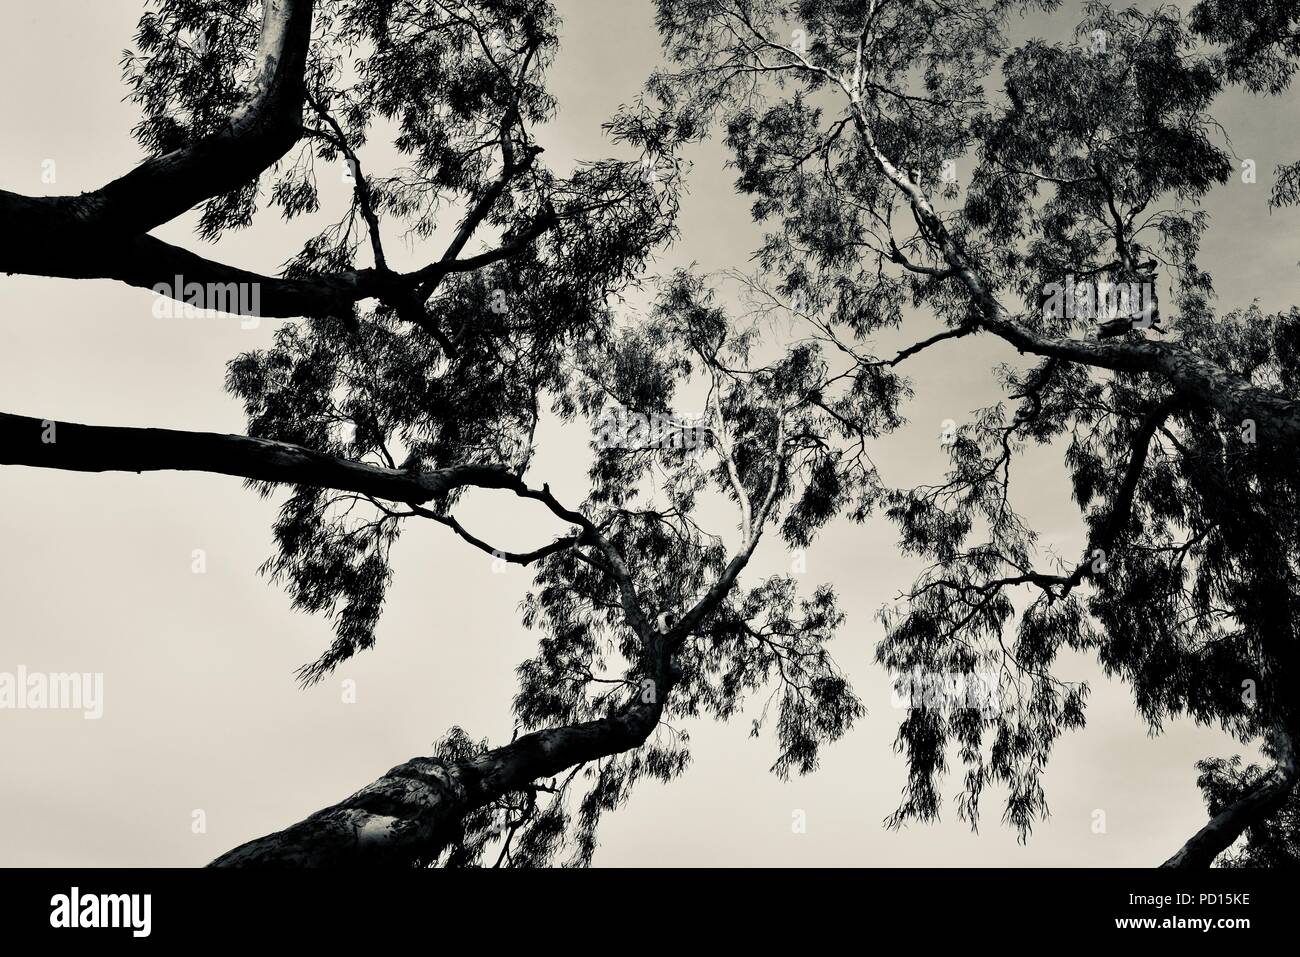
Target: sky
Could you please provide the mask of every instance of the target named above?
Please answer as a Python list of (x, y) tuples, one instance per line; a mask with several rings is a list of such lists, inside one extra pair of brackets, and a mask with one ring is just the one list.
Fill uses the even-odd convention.
[[(430, 745), (454, 724), (501, 744), (511, 737), (515, 666), (535, 648), (517, 613), (530, 573), (515, 566), (496, 574), (490, 558), (430, 522), (407, 530), (395, 549), (395, 578), (375, 646), (306, 691), (293, 678), (333, 638), (328, 621), (292, 611), (286, 594), (255, 571), (272, 552), (270, 529), (282, 494), (264, 502), (234, 478), (190, 473), (82, 474), (5, 466), (0, 477), (0, 671), (102, 673), (103, 717), (91, 721), (72, 711), (0, 710), (0, 866), (194, 866), (339, 800)], [(890, 678), (872, 663), (880, 610), (910, 584), (918, 567), (896, 555), (892, 528), (835, 522), (807, 553), (803, 588), (833, 583), (849, 618), (831, 648), (869, 711), (852, 732), (825, 750), (817, 773), (785, 782), (768, 772), (777, 752), (771, 736), (749, 737), (749, 715), (728, 724), (691, 722), (692, 765), (671, 785), (646, 782), (601, 827), (596, 866), (1150, 866), (1163, 860), (1206, 821), (1193, 763), (1242, 749), (1222, 732), (1175, 721), (1154, 736), (1136, 714), (1129, 691), (1082, 657), (1062, 660), (1062, 675), (1092, 683), (1087, 727), (1061, 740), (1045, 780), (1051, 815), (1024, 843), (999, 823), (1001, 792), (990, 791), (978, 835), (958, 820), (950, 800), (940, 823), (887, 830), (882, 821), (896, 806), (906, 770), (891, 746), (901, 713), (891, 706)], [(238, 319), (158, 319), (150, 292), (111, 282), (0, 277), (0, 410), (61, 420), (237, 433), (244, 429), (240, 405), (221, 388), (227, 361), (242, 352), (268, 345), (279, 320), (244, 329)], [(131, 0), (9, 0), (0, 45), (4, 137), (0, 138), (0, 187), (23, 193), (72, 193), (97, 188), (140, 160), (118, 67), (142, 5)], [(1257, 299), (1266, 311), (1294, 303), (1300, 245), (1296, 211), (1267, 211), (1272, 166), (1300, 157), (1295, 99), (1258, 100), (1233, 92), (1216, 109), (1238, 157), (1257, 160), (1258, 183), (1233, 181), (1211, 193), (1202, 259), (1214, 275), (1223, 311)], [(561, 50), (549, 80), (560, 114), (539, 136), (552, 166), (616, 154), (600, 124), (636, 95), (660, 57), (649, 0), (562, 0)], [(908, 362), (917, 397), (905, 409), (911, 425), (871, 450), (889, 485), (932, 480), (943, 473), (940, 425), (998, 399), (989, 369), (1016, 357), (999, 341), (965, 338)], [(715, 140), (695, 148), (679, 240), (655, 264), (656, 273), (694, 262), (707, 270), (744, 267), (759, 234)], [(1017, 506), (1062, 555), (1082, 550), (1082, 526), (1060, 458), (1049, 450), (1021, 461), (1013, 488)], [(270, 217), (204, 251), (189, 216), (156, 232), (224, 261), (268, 271), (293, 254), (314, 225)], [(554, 521), (506, 493), (467, 494), (457, 516), (474, 533), (510, 550), (538, 546), (559, 531)], [(587, 435), (546, 423), (531, 474), (571, 503), (583, 497)], [(748, 580), (790, 571), (793, 556), (771, 537), (759, 548)], [(1016, 24), (1016, 35), (1065, 36), (1078, 10), (1068, 2), (1061, 14)], [(398, 268), (429, 254), (420, 246), (394, 254)], [(938, 324), (921, 316), (906, 338), (925, 338)], [(720, 509), (704, 517), (725, 532), (736, 520)], [(385, 154), (377, 145), (361, 159), (371, 169)], [(944, 781), (946, 796), (960, 788), (960, 772)]]

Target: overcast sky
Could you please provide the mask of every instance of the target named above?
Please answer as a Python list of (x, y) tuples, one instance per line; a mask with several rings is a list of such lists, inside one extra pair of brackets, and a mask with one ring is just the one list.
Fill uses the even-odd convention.
[[(9, 467), (0, 469), (0, 671), (103, 672), (105, 713), (99, 721), (61, 711), (0, 711), (0, 865), (195, 865), (334, 802), (429, 746), (453, 724), (500, 744), (510, 739), (514, 668), (535, 646), (516, 614), (529, 572), (493, 573), (489, 559), (432, 522), (408, 529), (396, 548), (396, 576), (375, 646), (308, 691), (295, 685), (294, 670), (317, 656), (333, 637), (327, 621), (291, 611), (285, 593), (255, 573), (272, 549), (270, 529), (281, 496), (263, 502), (234, 478), (186, 473), (92, 475)], [(749, 721), (690, 723), (693, 765), (671, 786), (647, 781), (601, 828), (597, 865), (1152, 865), (1164, 859), (1206, 820), (1192, 765), (1201, 757), (1240, 750), (1223, 733), (1178, 722), (1153, 739), (1135, 713), (1130, 694), (1084, 659), (1064, 659), (1062, 673), (1094, 683), (1087, 728), (1060, 741), (1046, 783), (1052, 815), (1023, 846), (999, 823), (1002, 793), (987, 794), (983, 832), (973, 836), (948, 804), (942, 823), (889, 832), (881, 820), (895, 808), (905, 771), (890, 746), (901, 714), (890, 706), (889, 680), (870, 660), (881, 631), (874, 614), (911, 582), (917, 566), (896, 556), (889, 525), (837, 522), (809, 552), (804, 586), (834, 583), (849, 618), (832, 649), (870, 711), (851, 734), (825, 751), (821, 770), (785, 783), (766, 771), (776, 754), (772, 737), (749, 738)], [(15, 277), (0, 277), (0, 411), (99, 424), (241, 432), (242, 410), (221, 388), (226, 361), (269, 342), (275, 323), (242, 330), (238, 320), (155, 319), (150, 292), (111, 283)], [(118, 64), (142, 6), (130, 0), (8, 0), (0, 43), (4, 136), (0, 138), (0, 187), (23, 193), (72, 193), (97, 187), (139, 161)], [(1265, 204), (1274, 164), (1300, 157), (1295, 100), (1260, 101), (1231, 93), (1218, 111), (1238, 156), (1258, 161), (1259, 183), (1222, 186), (1207, 201), (1213, 224), (1202, 251), (1225, 310), (1257, 298), (1267, 310), (1293, 304), (1300, 245), (1296, 211), (1270, 215)], [(599, 124), (635, 95), (659, 56), (650, 0), (564, 0), (562, 49), (550, 81), (561, 115), (541, 136), (551, 165), (613, 154)], [(989, 368), (1015, 356), (1000, 342), (966, 339), (909, 362), (918, 397), (906, 410), (913, 425), (872, 451), (891, 485), (940, 476), (939, 424), (996, 400)], [(679, 241), (657, 265), (743, 266), (758, 236), (716, 143), (697, 148)], [(1062, 555), (1082, 549), (1081, 523), (1058, 457), (1048, 453), (1020, 464), (1015, 502)], [(474, 533), (510, 549), (540, 545), (557, 531), (553, 522), (506, 493), (473, 492), (457, 514)], [(224, 239), (209, 255), (263, 271), (276, 269), (321, 221), (285, 225), (267, 215), (253, 229)], [(531, 473), (571, 503), (583, 497), (586, 434), (547, 426)], [(790, 571), (791, 556), (772, 538), (761, 549), (747, 580)], [(1078, 12), (1071, 10), (1017, 30), (1063, 37)], [(162, 238), (198, 247), (191, 219), (159, 229)], [(733, 515), (706, 515), (719, 531), (734, 526)], [(910, 337), (923, 338), (937, 327), (923, 316)], [(343, 680), (356, 682), (356, 703), (343, 701)], [(206, 556), (206, 573), (192, 571), (196, 549)], [(797, 810), (806, 815), (806, 833), (791, 828)], [(944, 785), (949, 796), (960, 787), (960, 771)]]

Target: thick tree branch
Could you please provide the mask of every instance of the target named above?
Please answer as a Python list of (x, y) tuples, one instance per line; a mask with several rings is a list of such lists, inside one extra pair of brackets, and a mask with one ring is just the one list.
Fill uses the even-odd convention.
[[(228, 303), (245, 303), (248, 314), (271, 318), (319, 318), (348, 315), (353, 304), (365, 298), (386, 298), (402, 287), (399, 279), (370, 268), (322, 275), (306, 279), (279, 279), (218, 262), (146, 235), (103, 243), (90, 248), (70, 248), (49, 256), (22, 257), (15, 271), (25, 274), (77, 279), (111, 279), (154, 291), (172, 300), (189, 302), (185, 287), (195, 284), (202, 287), (202, 299), (206, 306), (221, 293)], [(238, 313), (234, 306), (217, 311)]]
[[(671, 649), (662, 641), (651, 641), (650, 626), (640, 608), (625, 562), (589, 519), (561, 504), (546, 485), (538, 491), (514, 477), (501, 485), (522, 497), (542, 501), (555, 515), (583, 529), (577, 538), (559, 540), (545, 550), (591, 543), (605, 554), (598, 566), (615, 579), (623, 593), (626, 619), (644, 640), (646, 672), (656, 680), (656, 694), (636, 696), (615, 713), (599, 719), (533, 732), (507, 745), (458, 762), (419, 756), (397, 767), (343, 801), (315, 813), (291, 827), (241, 845), (213, 861), (211, 866), (327, 866), (343, 864), (404, 865), (433, 860), (449, 838), (454, 838), (465, 815), (515, 791), (526, 790), (538, 779), (554, 776), (566, 769), (642, 746), (657, 725), (677, 675), (670, 666)], [(475, 544), (481, 543), (457, 529)]]
[(432, 860), (449, 837), (453, 836), (465, 815), (511, 792), (524, 789), (537, 779), (553, 776), (570, 767), (643, 745), (657, 724), (662, 710), (662, 695), (653, 703), (635, 703), (614, 715), (573, 725), (530, 733), (509, 744), (461, 761), (446, 762), (427, 757), (417, 757), (395, 768), (340, 803), (317, 812), (289, 828), (246, 843), (217, 858), (210, 866), (325, 866), (362, 863), (391, 866)]
[[(556, 516), (582, 530), (574, 540), (562, 539), (528, 556), (530, 561), (577, 542), (593, 545), (602, 553), (605, 570), (616, 580), (629, 624), (646, 641), (655, 632), (643, 612), (629, 569), (619, 553), (588, 517), (559, 503), (547, 484), (536, 490), (505, 466), (466, 464), (425, 472), (410, 472), (340, 458), (294, 444), (245, 436), (146, 428), (94, 426), (0, 413), (0, 465), (20, 465), (78, 471), (202, 471), (236, 476), (252, 480), (288, 483), (355, 492), (380, 499), (418, 505), (464, 486), (509, 490), (521, 497), (541, 502)], [(474, 544), (485, 546), (462, 529), (456, 530)]]
[(6, 258), (0, 269), (24, 274), (77, 279), (110, 279), (151, 290), (170, 299), (193, 304), (187, 290), (199, 285), (203, 305), (224, 312), (240, 313), (241, 309), (209, 305), (214, 299), (229, 304), (242, 303), (243, 314), (272, 318), (319, 318), (348, 316), (354, 304), (372, 297), (404, 310), (403, 317), (421, 326), (429, 323), (416, 299), (418, 287), (451, 273), (468, 272), (516, 254), (557, 222), (554, 214), (546, 211), (504, 245), (461, 260), (439, 261), (408, 274), (368, 268), (294, 279), (272, 277), (218, 262), (147, 235), (57, 249), (52, 253), (39, 249), (21, 250)]
[(215, 134), (146, 160), (128, 173), (95, 191), (78, 196), (31, 197), (0, 191), (0, 214), (6, 221), (7, 238), (0, 247), (0, 268), (13, 272), (8, 263), (10, 249), (33, 244), (59, 244), (89, 235), (137, 235), (169, 221), (195, 205), (249, 181), (282, 157), (301, 135), (305, 68), (310, 41), (313, 0), (263, 0), (262, 25), (246, 102), (231, 114), (225, 127)]
[(1208, 868), (1217, 856), (1232, 845), (1246, 829), (1277, 811), (1300, 779), (1300, 771), (1294, 741), (1289, 733), (1279, 728), (1274, 731), (1273, 741), (1277, 754), (1277, 762), (1272, 771), (1238, 799), (1217, 814), (1161, 866), (1165, 868)]
[[(280, 279), (219, 263), (146, 235), (149, 229), (174, 218), (198, 203), (251, 180), (283, 156), (302, 134), (302, 109), (307, 96), (303, 80), (312, 24), (312, 0), (264, 0), (261, 33), (246, 100), (220, 132), (147, 160), (126, 175), (93, 192), (74, 197), (32, 197), (0, 191), (0, 217), (7, 227), (0, 235), (0, 272), (54, 277), (115, 279), (203, 309), (266, 317), (350, 317), (353, 304), (374, 297), (398, 309), (400, 317), (427, 329), (450, 354), (455, 347), (425, 314), (422, 304), (448, 274), (472, 271), (516, 255), (559, 221), (549, 204), (497, 247), (463, 259), (457, 258), (512, 180), (531, 167), (540, 148), (527, 145), (523, 158), (515, 159), (509, 127), (517, 106), (502, 121), (504, 169), (469, 212), (441, 258), (413, 272), (401, 275), (387, 270), (373, 200), (356, 158), (337, 123), (319, 104), (312, 104), (333, 128), (329, 137), (357, 171), (356, 195), (369, 231), (377, 267), (297, 279)], [(533, 55), (531, 49), (523, 64), (525, 73)]]
[(423, 503), (461, 487), (516, 488), (522, 481), (505, 467), (490, 465), (458, 465), (427, 472), (407, 472), (336, 457), (289, 443), (236, 435), (144, 428), (93, 426), (0, 413), (0, 465), (17, 465), (89, 472), (182, 470), (218, 473), (254, 480), (287, 483), (349, 491), (405, 503)]

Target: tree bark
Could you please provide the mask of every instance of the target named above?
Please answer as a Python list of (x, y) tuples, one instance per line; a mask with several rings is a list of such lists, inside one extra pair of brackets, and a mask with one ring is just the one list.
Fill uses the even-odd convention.
[[(68, 236), (54, 244), (21, 242), (18, 237), (0, 238), (0, 271), (57, 278), (115, 280), (184, 302), (188, 301), (185, 287), (199, 283), (208, 298), (211, 287), (225, 287), (225, 301), (255, 302), (246, 314), (270, 318), (349, 316), (353, 304), (370, 297), (395, 304), (419, 294), (421, 303), (441, 279), (449, 274), (470, 272), (515, 255), (558, 223), (558, 216), (546, 210), (524, 228), (494, 248), (460, 259), (445, 257), (407, 274), (372, 268), (353, 269), (296, 279), (276, 278), (219, 262), (150, 236)], [(221, 304), (217, 311), (237, 313), (241, 311)], [(195, 304), (212, 308), (207, 302)]]
[(0, 465), (16, 465), (90, 472), (119, 471), (139, 472), (169, 470), (212, 472), (255, 480), (286, 483), (356, 492), (392, 501), (420, 504), (463, 486), (512, 489), (522, 488), (522, 481), (504, 466), (466, 464), (425, 472), (407, 472), (329, 455), (294, 444), (245, 436), (148, 428), (94, 426), (0, 413)]
[(1226, 419), (1230, 426), (1239, 426), (1249, 419), (1255, 422), (1257, 434), (1281, 444), (1300, 441), (1300, 402), (1253, 385), (1240, 376), (1178, 344), (1154, 341), (1108, 342), (1039, 335), (1028, 331), (1006, 318), (999, 305), (988, 295), (981, 305), (984, 316), (979, 325), (1023, 351), (1046, 357), (1056, 357), (1096, 367), (1135, 372), (1147, 372), (1163, 379), (1182, 396), (1214, 409)]
[(317, 812), (289, 828), (243, 844), (213, 860), (211, 867), (271, 866), (304, 867), (365, 864), (393, 866), (431, 860), (467, 814), (504, 795), (583, 763), (643, 745), (658, 722), (662, 704), (637, 704), (613, 716), (564, 727), (534, 732), (506, 745), (462, 761), (444, 762), (428, 757), (417, 757), (395, 768), (345, 800)]
[[(53, 249), (16, 250), (0, 262), (3, 269), (27, 275), (74, 279), (108, 279), (151, 290), (179, 302), (186, 302), (185, 286), (197, 283), (204, 291), (204, 301), (195, 305), (223, 312), (273, 318), (349, 316), (353, 304), (369, 297), (384, 297), (398, 288), (413, 288), (414, 282), (401, 284), (400, 277), (368, 268), (296, 279), (274, 277), (218, 262), (147, 235), (116, 238)], [(222, 286), (228, 293), (225, 305), (212, 306), (210, 290)], [(233, 306), (251, 302), (256, 308), (241, 310)]]
[(92, 192), (75, 196), (29, 197), (0, 190), (0, 214), (6, 222), (5, 236), (0, 241), (0, 269), (14, 271), (9, 262), (39, 251), (56, 256), (60, 246), (98, 236), (140, 234), (169, 221), (200, 202), (245, 183), (282, 157), (301, 135), (305, 68), (309, 49), (313, 11), (313, 0), (263, 0), (262, 21), (253, 71), (244, 104), (234, 111), (221, 131), (161, 155), (148, 158), (125, 175)]
[(1231, 846), (1247, 828), (1277, 811), (1296, 785), (1300, 772), (1293, 740), (1288, 733), (1280, 731), (1273, 736), (1278, 753), (1277, 763), (1270, 773), (1236, 801), (1218, 813), (1161, 866), (1165, 868), (1208, 868), (1217, 856)]
[[(76, 196), (28, 196), (0, 190), (0, 272), (74, 279), (104, 278), (156, 290), (170, 298), (213, 309), (210, 303), (191, 303), (185, 288), (221, 286), (204, 294), (221, 300), (216, 311), (271, 317), (350, 317), (353, 304), (372, 297), (393, 305), (427, 299), (443, 276), (472, 271), (515, 255), (559, 222), (549, 205), (494, 248), (462, 259), (457, 256), (512, 178), (530, 168), (539, 149), (534, 147), (523, 161), (515, 162), (506, 148), (505, 171), (466, 218), (444, 257), (410, 273), (398, 274), (385, 267), (349, 270), (297, 279), (271, 277), (217, 262), (149, 236), (147, 232), (205, 201), (251, 181), (277, 161), (302, 137), (306, 63), (310, 47), (313, 0), (263, 0), (261, 31), (245, 100), (218, 132), (146, 160), (100, 189)], [(419, 308), (412, 319), (438, 335)], [(240, 293), (238, 309), (225, 308), (233, 293)]]

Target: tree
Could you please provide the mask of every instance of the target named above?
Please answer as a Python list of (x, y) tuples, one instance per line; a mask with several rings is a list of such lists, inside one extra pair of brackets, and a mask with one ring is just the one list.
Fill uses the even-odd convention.
[[(1211, 277), (1197, 259), (1207, 219), (1200, 200), (1235, 171), (1209, 109), (1227, 83), (1278, 94), (1296, 68), (1298, 5), (1206, 0), (1185, 17), (1170, 6), (1143, 12), (1089, 1), (1070, 41), (1010, 44), (1004, 35), (1010, 13), (1056, 3), (802, 0), (658, 0), (659, 25), (674, 65), (651, 84), (685, 127), (721, 126), (756, 219), (772, 227), (757, 256), (771, 295), (799, 301), (826, 340), (844, 342), (860, 369), (897, 363), (965, 336), (997, 336), (1033, 363), (998, 373), (1016, 411), (997, 404), (946, 436), (953, 469), (940, 485), (889, 490), (884, 497), (905, 551), (933, 563), (896, 609), (886, 609), (878, 662), (901, 674), (1002, 675), (1002, 707), (979, 709), (924, 703), (909, 708), (896, 740), (909, 761), (909, 778), (892, 824), (938, 816), (939, 784), (952, 752), (967, 769), (958, 812), (974, 826), (986, 785), (1006, 786), (1005, 820), (1025, 835), (1047, 807), (1040, 777), (1060, 732), (1083, 725), (1087, 688), (1058, 680), (1051, 668), (1062, 648), (1094, 652), (1107, 671), (1126, 680), (1152, 729), (1178, 715), (1221, 726), (1244, 742), (1262, 739), (1276, 767), (1266, 772), (1211, 762), (1202, 766), (1213, 819), (1167, 863), (1206, 866), (1249, 828), (1253, 836), (1294, 818), (1275, 815), (1296, 782), (1297, 551), (1295, 442), (1300, 426), (1296, 347), (1300, 308), (1269, 315), (1252, 305), (1216, 315)], [(1042, 568), (1034, 532), (1011, 505), (1011, 466), (1034, 443), (1060, 448), (1089, 532), (1083, 556)], [(882, 329), (924, 322), (930, 314), (944, 324), (890, 359), (872, 356), (863, 340)], [(1295, 201), (1295, 165), (1276, 174), (1274, 206)]]
[[(670, 67), (605, 127), (631, 157), (582, 163), (567, 177), (547, 169), (534, 132), (556, 108), (545, 84), (559, 29), (546, 0), (164, 0), (145, 16), (123, 66), (149, 159), (101, 189), (75, 197), (0, 196), (12, 228), (0, 246), (8, 273), (120, 280), (184, 307), (290, 318), (271, 348), (233, 358), (226, 385), (247, 410), (247, 435), (95, 426), (0, 413), (0, 463), (86, 471), (202, 470), (240, 477), (263, 496), (288, 485), (266, 571), (301, 609), (329, 618), (334, 640), (300, 675), (309, 684), (372, 644), (392, 574), (391, 545), (412, 521), (444, 525), (462, 546), (534, 570), (520, 622), (539, 634), (537, 654), (518, 668), (517, 737), (494, 745), (451, 727), (432, 754), (410, 759), (337, 804), (222, 855), (214, 864), (536, 864), (591, 861), (599, 820), (645, 778), (674, 779), (691, 759), (685, 718), (733, 719), (758, 691), (772, 696), (777, 775), (808, 772), (864, 710), (825, 647), (844, 618), (829, 587), (801, 593), (790, 575), (749, 582), (746, 570), (765, 537), (806, 549), (828, 522), (883, 512), (899, 529), (900, 549), (931, 564), (884, 620), (877, 661), (898, 674), (948, 675), (991, 693), (993, 708), (914, 700), (898, 732), (910, 773), (893, 825), (936, 817), (950, 752), (966, 767), (959, 812), (974, 826), (987, 785), (1006, 787), (1005, 819), (1023, 835), (1047, 809), (1041, 774), (1062, 731), (1083, 725), (1087, 690), (1052, 673), (1062, 648), (1089, 652), (1128, 684), (1152, 728), (1183, 714), (1264, 746), (1271, 768), (1208, 759), (1200, 778), (1213, 818), (1169, 862), (1204, 866), (1247, 835), (1228, 863), (1290, 862), (1295, 841), (1296, 473), (1287, 448), (1300, 431), (1297, 307), (1270, 315), (1251, 304), (1216, 315), (1211, 278), (1198, 259), (1206, 194), (1234, 172), (1210, 110), (1227, 83), (1268, 95), (1287, 88), (1297, 55), (1295, 4), (1205, 0), (1188, 15), (1088, 4), (1071, 43), (1008, 42), (1009, 15), (1039, 5), (1002, 0), (656, 0)], [(756, 219), (772, 227), (735, 303), (691, 270), (662, 277), (648, 318), (618, 308), (676, 229), (682, 147), (721, 125)], [(1017, 409), (996, 405), (945, 435), (952, 470), (932, 487), (887, 488), (869, 456), (875, 439), (900, 427), (910, 386), (898, 371), (913, 356), (977, 334), (1003, 341), (1030, 360), (996, 373)], [(149, 231), (197, 207), (199, 237), (212, 240), (276, 208), (287, 220), (320, 213), (319, 165), (345, 167), (353, 201), (273, 277), (158, 241)], [(1032, 444), (1060, 451), (1088, 530), (1079, 558), (1044, 567), (1034, 531), (1012, 506), (1011, 469)], [(497, 548), (457, 520), (456, 505), (469, 487), (510, 492), (566, 524), (568, 533), (521, 553)], [(547, 416), (593, 436), (588, 494), (563, 502), (532, 466), (538, 425)], [(407, 165), (380, 176), (362, 167), (367, 145), (387, 137)], [(424, 259), (399, 269), (394, 227), (417, 242)], [(1294, 164), (1275, 172), (1274, 204), (1295, 201)], [(913, 344), (876, 356), (872, 338), (897, 327)], [(705, 527), (720, 501), (738, 518), (734, 534)], [(704, 397), (699, 420), (672, 412), (688, 393)]]
[[(515, 709), (523, 735), (494, 747), (452, 727), (431, 755), (412, 758), (334, 806), (220, 856), (215, 865), (371, 863), (468, 865), (494, 851), (497, 863), (544, 864), (565, 844), (579, 863), (591, 860), (600, 813), (622, 802), (637, 779), (674, 777), (689, 760), (687, 737), (666, 722), (703, 713), (727, 720), (757, 688), (776, 685), (776, 773), (812, 770), (821, 746), (846, 730), (862, 708), (823, 646), (841, 618), (829, 589), (802, 596), (788, 577), (741, 587), (741, 576), (768, 528), (804, 544), (848, 500), (869, 509), (878, 491), (863, 453), (865, 439), (893, 425), (898, 381), (884, 368), (843, 380), (813, 348), (777, 344), (758, 362), (753, 331), (736, 328), (701, 285), (684, 275), (665, 279), (654, 315), (642, 322), (616, 313), (617, 296), (637, 283), (652, 252), (673, 237), (680, 174), (675, 148), (690, 133), (641, 103), (621, 111), (606, 128), (634, 157), (583, 163), (567, 178), (547, 170), (531, 132), (556, 106), (543, 81), (557, 42), (555, 13), (544, 0), (390, 3), (377, 0), (165, 0), (143, 16), (123, 73), (144, 117), (135, 131), (150, 158), (103, 188), (77, 197), (0, 196), (12, 228), (0, 249), (5, 271), (63, 278), (113, 278), (195, 309), (300, 319), (278, 330), (274, 347), (232, 359), (226, 386), (247, 408), (248, 435), (87, 425), (0, 414), (0, 464), (87, 471), (201, 470), (240, 477), (264, 496), (291, 487), (274, 529), (277, 551), (263, 569), (286, 587), (296, 607), (330, 618), (335, 639), (300, 675), (309, 684), (372, 643), (392, 571), (389, 549), (409, 521), (432, 521), (497, 560), (536, 568), (522, 623), (541, 632), (538, 655), (521, 666)], [(319, 212), (318, 164), (347, 166), (353, 200), (344, 220), (326, 225), (276, 277), (225, 264), (153, 238), (149, 230), (199, 206), (198, 234), (211, 240), (277, 207), (286, 220)], [(570, 533), (524, 553), (506, 552), (475, 536), (453, 514), (465, 488), (508, 490), (568, 524)], [(597, 431), (589, 496), (566, 504), (530, 473), (536, 427), (545, 414)], [(740, 517), (734, 543), (701, 527), (696, 502), (709, 495), (730, 501)], [(385, 246), (396, 226), (434, 252), (425, 265), (402, 272)], [(409, 165), (382, 177), (362, 168), (365, 144), (386, 135)], [(693, 384), (707, 388), (709, 415), (696, 423), (670, 413), (675, 391)]]

